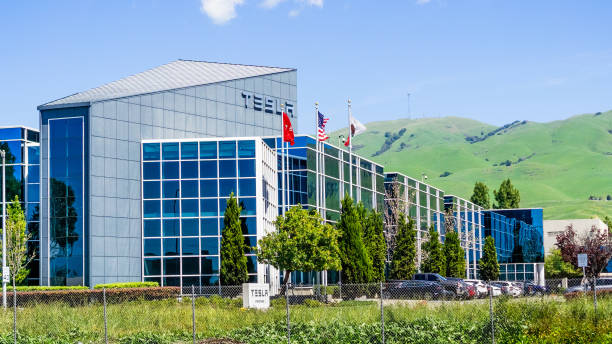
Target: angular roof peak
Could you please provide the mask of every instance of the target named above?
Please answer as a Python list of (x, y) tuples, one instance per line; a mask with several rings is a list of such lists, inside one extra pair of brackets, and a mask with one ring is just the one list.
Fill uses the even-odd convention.
[(268, 67), (188, 60), (177, 60), (112, 82), (41, 105), (38, 109), (57, 107), (63, 105), (89, 103), (102, 100), (113, 99), (136, 95), (214, 83), (232, 80), (291, 71), (296, 69), (288, 68)]

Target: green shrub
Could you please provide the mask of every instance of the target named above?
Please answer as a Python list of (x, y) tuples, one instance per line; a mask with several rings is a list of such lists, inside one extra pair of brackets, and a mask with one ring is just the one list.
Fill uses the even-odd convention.
[[(65, 290), (85, 290), (89, 289), (88, 287), (84, 286), (18, 286), (14, 289), (19, 292), (24, 291), (44, 291)], [(11, 290), (12, 292), (12, 287)]]
[[(99, 289), (89, 290), (91, 289), (79, 290), (61, 290), (31, 291), (17, 292), (17, 302), (18, 306), (31, 306), (39, 304), (58, 303), (63, 303), (72, 306), (82, 306), (103, 301), (103, 290)], [(150, 301), (177, 298), (180, 294), (180, 287), (162, 287), (150, 288), (140, 288), (110, 289), (106, 290), (106, 297), (107, 303), (119, 303), (131, 301), (145, 300)], [(8, 293), (7, 297), (9, 304), (12, 304), (13, 293)]]
[(169, 343), (173, 340), (169, 336), (162, 334), (147, 332), (141, 332), (122, 337), (118, 340), (120, 344), (164, 344)]
[(122, 282), (120, 283), (119, 283), (98, 284), (94, 286), (94, 289), (100, 289), (104, 288), (108, 289), (127, 288), (138, 288), (155, 287), (159, 287), (159, 286), (158, 282)]
[(303, 305), (309, 307), (318, 307), (324, 305), (321, 302), (313, 299), (306, 299), (303, 301)]

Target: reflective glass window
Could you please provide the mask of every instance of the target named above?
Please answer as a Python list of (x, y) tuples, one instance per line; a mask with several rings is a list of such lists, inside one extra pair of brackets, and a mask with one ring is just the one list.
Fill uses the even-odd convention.
[(239, 179), (239, 195), (242, 196), (256, 196), (256, 180), (252, 178), (250, 179)]
[(174, 256), (179, 255), (179, 239), (177, 238), (164, 238), (163, 241), (163, 251), (165, 256)]
[(145, 199), (149, 199), (160, 198), (160, 182), (158, 181), (144, 181), (143, 184), (143, 198)]
[(201, 180), (200, 183), (201, 197), (217, 197), (218, 193), (217, 192), (217, 180), (215, 179), (213, 180)]
[(218, 247), (219, 241), (218, 237), (208, 237), (204, 238), (201, 238), (201, 255), (215, 255), (219, 253)]
[(240, 205), (243, 209), (241, 215), (256, 215), (256, 199), (254, 198), (240, 198), (239, 203), (240, 201)]
[(219, 214), (220, 216), (224, 216), (225, 212), (226, 207), (227, 209), (227, 204), (228, 198), (223, 198), (219, 199)]
[(255, 165), (255, 160), (253, 159), (248, 159), (246, 160), (238, 160), (238, 167), (239, 177), (254, 177), (256, 176)]
[(198, 200), (196, 199), (185, 199), (181, 201), (181, 213), (183, 217), (194, 217), (198, 216)]
[(245, 235), (249, 234), (250, 235), (256, 235), (257, 233), (256, 221), (256, 217), (241, 217), (241, 221), (242, 233)]
[(198, 248), (199, 250), (198, 243), (198, 238), (182, 238), (182, 255), (198, 255)]
[(218, 224), (219, 222), (218, 218), (202, 218), (200, 221), (201, 228), (200, 229), (200, 235), (204, 236), (217, 235), (219, 234), (218, 228)]
[[(176, 286), (176, 287), (180, 286), (180, 278), (178, 277), (164, 277), (163, 280), (163, 285), (166, 286)], [(172, 265), (172, 266), (169, 270), (174, 267), (175, 263), (171, 262), (167, 263)], [(168, 260), (176, 260), (178, 265), (178, 258), (172, 258)], [(166, 265), (164, 265), (164, 270), (166, 267)], [(165, 260), (163, 264), (166, 264)], [(179, 273), (174, 273), (177, 274)]]
[(229, 197), (232, 192), (235, 196), (237, 194), (236, 179), (220, 179), (219, 182), (219, 195), (222, 197)]
[(182, 142), (181, 145), (181, 159), (197, 159), (198, 153), (198, 143), (196, 142)]
[(234, 160), (220, 160), (219, 163), (219, 176), (223, 178), (224, 177), (236, 177), (236, 161)]
[(207, 275), (205, 276), (201, 276), (201, 282), (203, 286), (206, 285), (211, 286), (218, 285), (219, 283), (219, 275)]
[(181, 162), (181, 178), (185, 179), (198, 178), (198, 162), (196, 161), (183, 161), (185, 162)]
[(143, 229), (144, 237), (159, 237), (161, 232), (161, 225), (160, 220), (144, 220)]
[(255, 156), (255, 141), (248, 140), (250, 141), (239, 141), (238, 144), (238, 157), (241, 158), (254, 158)]
[(200, 178), (216, 178), (217, 176), (217, 162), (216, 160), (213, 160), (209, 161), (201, 161), (200, 164)]
[(180, 205), (179, 200), (165, 200), (162, 202), (163, 206), (163, 217), (178, 217), (179, 215)]
[(163, 181), (162, 185), (163, 189), (163, 198), (179, 198), (180, 193), (179, 192), (179, 181)]
[[(198, 276), (188, 276), (186, 277), (182, 277), (181, 279), (183, 288), (193, 286), (197, 288), (200, 284), (200, 277)], [(184, 258), (187, 259), (198, 259), (196, 258)], [(185, 265), (183, 265), (183, 268), (185, 268)], [(185, 272), (182, 273), (186, 274)]]
[(200, 211), (201, 216), (217, 216), (218, 212), (217, 199), (203, 199), (199, 202), (201, 202), (201, 206)]
[(39, 198), (40, 193), (39, 188), (39, 184), (28, 184), (27, 189), (27, 201), (30, 202), (39, 202), (40, 200), (40, 196)]
[(145, 258), (144, 261), (144, 274), (147, 275), (160, 275), (161, 273), (161, 259), (159, 258)]
[(222, 158), (235, 158), (236, 156), (236, 142), (234, 141), (227, 141), (223, 142), (219, 142), (219, 157)]
[(180, 235), (180, 231), (179, 220), (177, 219), (165, 219), (167, 220), (163, 220), (163, 235), (166, 236), (178, 236)]
[(256, 256), (247, 256), (247, 269), (248, 273), (257, 273), (257, 261)]
[(200, 158), (203, 159), (216, 159), (217, 157), (217, 142), (200, 142)]
[(160, 179), (160, 163), (158, 162), (147, 162), (143, 163), (143, 179), (147, 180), (156, 179)]
[[(182, 274), (185, 275), (195, 275), (199, 274), (199, 258), (197, 257), (185, 257), (187, 258), (182, 258)], [(199, 279), (193, 281), (188, 281), (184, 278), (184, 286), (187, 285), (199, 285)], [(188, 283), (191, 282), (193, 283)]]
[[(163, 264), (164, 263), (163, 269), (164, 275), (179, 275), (179, 271), (180, 263), (179, 258), (164, 258)], [(165, 283), (167, 284), (165, 285), (173, 285), (171, 284)], [(165, 282), (167, 282), (167, 279), (165, 279)]]
[(181, 182), (181, 189), (182, 197), (185, 198), (191, 198), (198, 197), (198, 181), (196, 180), (184, 180), (182, 181)]
[(36, 165), (32, 165), (34, 166), (28, 166), (28, 182), (33, 183), (38, 183), (40, 180), (40, 166)]
[(244, 251), (245, 254), (256, 253), (256, 249), (254, 252), (253, 247), (257, 247), (257, 237), (255, 236), (244, 236), (244, 242), (246, 246), (245, 253)]
[(219, 272), (219, 258), (217, 257), (202, 257), (201, 260), (201, 264), (202, 274), (215, 274)]
[(143, 146), (143, 159), (144, 161), (155, 160), (160, 160), (160, 144), (158, 143), (144, 143)]
[(162, 143), (162, 154), (163, 160), (178, 160), (179, 158), (179, 143), (177, 142), (165, 142), (167, 143)]
[(199, 220), (197, 219), (183, 219), (182, 222), (182, 235), (185, 236), (198, 236), (199, 230)]
[(145, 218), (148, 218), (161, 217), (161, 212), (160, 201), (143, 201), (143, 214)]
[(0, 128), (0, 140), (17, 139), (22, 139), (23, 137), (22, 128), (17, 128), (14, 127), (10, 128)]
[(147, 256), (160, 256), (161, 254), (161, 240), (159, 239), (144, 239), (144, 255)]
[(179, 162), (163, 162), (162, 167), (162, 173), (163, 179), (178, 179), (179, 177)]

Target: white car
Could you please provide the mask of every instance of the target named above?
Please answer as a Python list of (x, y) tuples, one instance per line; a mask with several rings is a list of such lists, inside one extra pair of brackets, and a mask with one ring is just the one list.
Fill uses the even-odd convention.
[(513, 284), (513, 283), (505, 281), (494, 282), (501, 287), (501, 291), (503, 294), (515, 297), (522, 296), (523, 292), (520, 288)]
[(502, 291), (500, 287), (493, 285), (489, 285), (492, 291), (492, 296), (495, 297), (502, 295)]
[(486, 285), (483, 281), (474, 279), (466, 279), (463, 281), (472, 285), (476, 288), (477, 296), (477, 297), (481, 298), (487, 296), (488, 294), (488, 290)]

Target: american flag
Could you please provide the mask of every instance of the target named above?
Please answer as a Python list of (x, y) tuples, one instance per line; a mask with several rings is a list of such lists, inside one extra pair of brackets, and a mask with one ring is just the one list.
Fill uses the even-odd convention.
[(325, 118), (325, 116), (320, 112), (318, 112), (318, 140), (320, 141), (324, 141), (328, 139), (330, 137), (326, 134), (325, 130), (325, 126), (329, 119), (330, 118)]

